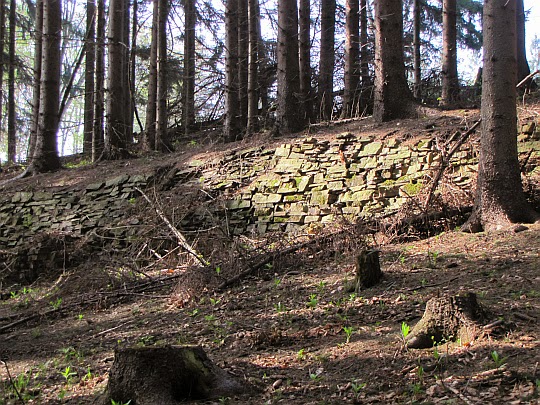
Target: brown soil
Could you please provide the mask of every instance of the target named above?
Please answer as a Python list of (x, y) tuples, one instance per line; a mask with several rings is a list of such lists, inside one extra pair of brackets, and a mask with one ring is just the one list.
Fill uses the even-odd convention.
[[(259, 389), (252, 397), (224, 398), (210, 403), (251, 404), (427, 403), (518, 404), (537, 404), (540, 392), (540, 274), (540, 223), (523, 230), (511, 228), (494, 233), (466, 234), (450, 228), (434, 237), (396, 240), (377, 233), (369, 242), (381, 250), (382, 283), (356, 294), (347, 293), (345, 285), (354, 279), (354, 253), (328, 245), (320, 251), (302, 251), (266, 267), (222, 292), (202, 292), (195, 300), (182, 308), (171, 304), (170, 295), (186, 268), (151, 268), (143, 274), (126, 271), (120, 255), (107, 266), (97, 259), (48, 280), (39, 280), (31, 286), (2, 286), (3, 299), (0, 303), (0, 404), (24, 403), (15, 395), (15, 385), (27, 404), (97, 404), (106, 385), (115, 347), (190, 344), (201, 345), (215, 363)], [(435, 349), (412, 350), (404, 348), (402, 330), (420, 319), (426, 302), (436, 295), (475, 292), (481, 305), (489, 311), (490, 322), (500, 321), (473, 342), (443, 342)], [(191, 151), (165, 157), (157, 156), (66, 170), (7, 184), (3, 190), (67, 188), (130, 171), (141, 171), (168, 164), (183, 164), (191, 158), (204, 159), (218, 155), (221, 145), (200, 144)], [(329, 128), (318, 127), (314, 136), (327, 137), (349, 130), (384, 137), (398, 136), (404, 139), (436, 133), (453, 133), (457, 126), (473, 123), (477, 112), (455, 111), (422, 120), (409, 120), (378, 126), (364, 120)], [(263, 137), (254, 143), (268, 144), (270, 140)], [(25, 321), (10, 327), (5, 326), (20, 320)], [(248, 143), (231, 147), (248, 147)]]

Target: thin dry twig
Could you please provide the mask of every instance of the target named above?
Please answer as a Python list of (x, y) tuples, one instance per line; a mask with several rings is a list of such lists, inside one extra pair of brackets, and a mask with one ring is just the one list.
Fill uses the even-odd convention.
[(25, 402), (21, 394), (17, 388), (14, 382), (12, 377), (6, 360), (1, 360), (0, 361), (4, 366), (6, 370), (8, 377), (8, 379), (10, 383), (22, 404), (25, 404)]
[(160, 208), (139, 188), (135, 186), (135, 188), (143, 197), (154, 209), (158, 215), (173, 233), (182, 247), (195, 258), (201, 267), (205, 267), (208, 266), (208, 262), (203, 258), (203, 256), (192, 247), (184, 236), (169, 220)]

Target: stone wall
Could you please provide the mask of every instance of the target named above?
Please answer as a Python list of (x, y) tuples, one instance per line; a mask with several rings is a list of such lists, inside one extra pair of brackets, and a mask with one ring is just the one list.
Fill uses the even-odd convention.
[[(292, 232), (305, 227), (321, 227), (341, 216), (352, 218), (391, 213), (419, 192), (440, 162), (440, 156), (431, 140), (401, 143), (393, 138), (385, 142), (343, 133), (331, 141), (307, 138), (272, 149), (263, 147), (228, 152), (212, 162), (192, 160), (186, 169), (166, 173), (166, 187), (174, 194), (176, 184), (203, 189), (209, 197), (207, 202), (191, 212), (179, 226), (184, 229), (201, 229), (208, 221), (208, 216), (225, 221), (232, 233), (281, 231)], [(84, 189), (58, 192), (22, 192), (0, 197), (0, 249), (15, 247), (33, 239), (36, 234), (50, 231), (73, 236), (85, 235), (92, 231), (114, 240), (134, 236), (138, 219), (130, 211), (140, 197), (134, 188), (154, 186), (158, 173), (124, 175), (86, 186)], [(467, 188), (476, 175), (476, 152), (470, 143), (454, 155), (449, 170), (451, 180), (455, 188)], [(527, 142), (522, 144), (530, 152), (529, 167), (535, 168), (540, 156), (539, 148)]]

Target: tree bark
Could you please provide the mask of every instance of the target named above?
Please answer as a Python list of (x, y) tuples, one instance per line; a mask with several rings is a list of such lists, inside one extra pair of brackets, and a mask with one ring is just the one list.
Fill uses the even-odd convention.
[(148, 93), (148, 98), (146, 106), (146, 115), (145, 128), (142, 141), (142, 147), (143, 151), (151, 151), (155, 149), (156, 145), (156, 134), (157, 100), (157, 70), (158, 48), (158, 32), (159, 10), (159, 5), (158, 0), (153, 0), (153, 14), (151, 36), (151, 44), (149, 62)]
[(248, 84), (249, 34), (248, 7), (248, 0), (238, 0), (238, 72), (239, 84), (238, 88), (239, 94), (239, 124), (242, 128), (246, 128), (247, 122), (248, 96)]
[(112, 399), (118, 403), (126, 403), (130, 401), (138, 405), (175, 405), (186, 400), (204, 400), (237, 395), (243, 393), (249, 392), (249, 388), (245, 382), (241, 382), (211, 362), (201, 347), (193, 346), (167, 346), (163, 347), (150, 347), (119, 349), (115, 351), (115, 358), (109, 374), (109, 379), (103, 404), (110, 404)]
[(422, 0), (414, 0), (413, 7), (414, 20), (413, 23), (413, 44), (414, 62), (413, 60), (414, 68), (414, 82), (413, 95), (416, 100), (420, 100), (421, 98), (421, 29), (421, 22)]
[(227, 0), (226, 5), (226, 46), (227, 50), (226, 65), (226, 113), (224, 131), (224, 135), (225, 141), (230, 142), (235, 141), (241, 138), (241, 131), (239, 115), (240, 114), (239, 101), (239, 80), (238, 57), (239, 33), (238, 20), (238, 0)]
[(126, 120), (126, 108), (128, 108), (128, 100), (126, 100), (125, 78), (124, 76), (127, 72), (126, 65), (125, 50), (126, 44), (124, 44), (125, 34), (126, 14), (127, 12), (125, 0), (111, 0), (109, 7), (108, 46), (109, 67), (107, 81), (108, 92), (107, 105), (106, 130), (106, 141), (104, 157), (107, 159), (118, 159), (128, 157), (127, 146), (128, 133), (127, 135), (128, 126)]
[(61, 166), (57, 150), (57, 137), (59, 114), (60, 82), (61, 56), (60, 50), (62, 21), (61, 4), (60, 0), (43, 0), (43, 29), (42, 60), (39, 119), (35, 148), (32, 160), (27, 171), (32, 174), (58, 170)]
[(359, 113), (357, 104), (358, 100), (357, 96), (360, 83), (360, 68), (359, 64), (360, 50), (360, 31), (359, 8), (359, 0), (346, 0), (346, 25), (345, 48), (344, 88), (342, 117), (346, 118), (355, 116)]
[(302, 100), (306, 121), (309, 122), (312, 120), (312, 113), (313, 109), (312, 102), (312, 93), (311, 78), (312, 74), (311, 69), (311, 40), (310, 36), (311, 28), (311, 20), (310, 15), (311, 13), (310, 0), (299, 0), (299, 63), (300, 85), (301, 100)]
[(158, 0), (158, 41), (157, 64), (157, 91), (156, 126), (156, 150), (163, 152), (169, 150), (167, 135), (167, 89), (168, 85), (167, 74), (167, 34), (168, 0)]
[[(525, 26), (525, 16), (524, 5), (523, 0), (517, 0), (516, 14), (516, 18), (517, 58), (518, 58), (517, 81), (519, 83), (531, 73), (529, 65), (527, 60)], [(527, 82), (526, 87), (531, 86), (534, 82), (532, 79)]]
[(459, 84), (457, 68), (457, 0), (443, 0), (443, 41), (442, 64), (442, 91), (440, 104), (443, 106), (451, 106), (458, 100), (459, 94)]
[(184, 48), (184, 66), (183, 89), (182, 96), (183, 114), (182, 119), (184, 131), (186, 135), (190, 132), (190, 128), (195, 124), (195, 59), (196, 55), (195, 50), (195, 40), (196, 18), (197, 15), (195, 5), (195, 0), (184, 0), (185, 27)]
[(95, 84), (95, 45), (96, 5), (95, 0), (87, 0), (86, 32), (87, 34), (85, 50), (85, 85), (84, 108), (84, 124), (83, 147), (83, 155), (90, 157), (92, 154), (92, 139), (94, 131), (94, 106)]
[(523, 193), (517, 149), (516, 79), (517, 75), (516, 40), (516, 0), (509, 0), (503, 7), (498, 0), (486, 0), (484, 4), (483, 23), (484, 45), (481, 115), (482, 127), (476, 197), (472, 215), (462, 229), (466, 231), (494, 230), (516, 222), (533, 222), (539, 217), (528, 204)]
[(321, 0), (321, 40), (320, 53), (318, 98), (320, 103), (319, 114), (321, 120), (327, 121), (332, 119), (333, 107), (333, 77), (335, 54), (334, 55), (335, 33), (335, 18), (336, 4), (335, 0)]
[(96, 161), (101, 155), (104, 148), (104, 107), (105, 103), (104, 96), (104, 80), (105, 64), (104, 60), (105, 50), (105, 11), (104, 0), (97, 0), (96, 23), (96, 55), (95, 60), (95, 102), (94, 123), (92, 143), (92, 161)]
[[(4, 84), (5, 59), (4, 57), (6, 26), (5, 21), (6, 23), (6, 0), (0, 0), (0, 112), (3, 111)], [(3, 114), (0, 113), (0, 141), (2, 141), (2, 136), (3, 132), (2, 130), (3, 118)]]
[(411, 115), (412, 97), (406, 81), (404, 64), (402, 39), (403, 33), (402, 0), (379, 0), (374, 3), (375, 9), (375, 73), (374, 118), (378, 123), (395, 119), (408, 117)]
[(303, 105), (300, 93), (299, 55), (298, 46), (298, 10), (296, 0), (278, 0), (278, 27), (277, 50), (277, 103), (275, 135), (297, 132), (304, 128), (305, 124), (305, 117), (302, 109)]
[(16, 0), (10, 0), (9, 17), (9, 50), (8, 79), (8, 102), (7, 106), (8, 112), (7, 147), (7, 159), (8, 163), (15, 163), (16, 159), (16, 131), (15, 86), (15, 70), (16, 26)]
[(258, 130), (258, 104), (259, 100), (258, 93), (258, 53), (259, 34), (258, 30), (260, 18), (259, 8), (259, 4), (258, 0), (248, 0), (249, 42), (248, 55), (249, 53), (248, 66), (248, 99), (247, 122), (247, 134), (250, 135), (254, 133)]

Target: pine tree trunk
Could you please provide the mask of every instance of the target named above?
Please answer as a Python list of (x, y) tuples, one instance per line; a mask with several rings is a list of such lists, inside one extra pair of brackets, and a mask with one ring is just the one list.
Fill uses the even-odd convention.
[(168, 84), (167, 79), (167, 29), (168, 7), (168, 0), (158, 0), (158, 34), (157, 71), (157, 94), (156, 125), (156, 150), (165, 151), (169, 150), (167, 135), (167, 88)]
[(238, 0), (238, 71), (239, 85), (238, 89), (239, 93), (239, 117), (240, 125), (243, 129), (247, 124), (248, 94), (248, 81), (249, 37), (248, 6), (248, 0)]
[(305, 124), (305, 116), (302, 110), (303, 105), (300, 93), (299, 57), (298, 44), (298, 10), (296, 0), (278, 0), (278, 28), (277, 51), (277, 101), (276, 122), (275, 131), (276, 135), (297, 132), (304, 128)]
[(375, 72), (374, 119), (378, 122), (382, 122), (410, 116), (412, 111), (412, 96), (408, 87), (405, 74), (402, 39), (403, 33), (402, 0), (379, 0), (374, 3), (375, 7)]
[(475, 203), (471, 217), (462, 229), (468, 231), (491, 230), (500, 228), (516, 222), (532, 222), (539, 217), (527, 203), (522, 188), (521, 177), (517, 151), (516, 83), (517, 73), (516, 42), (516, 1), (508, 1), (505, 7), (501, 7), (500, 2), (495, 0), (486, 0), (484, 4), (483, 21), (484, 49), (481, 114), (482, 120), (482, 128), (477, 186)]
[(318, 97), (320, 105), (319, 107), (320, 115), (320, 120), (327, 121), (332, 119), (333, 107), (333, 75), (335, 56), (334, 52), (335, 34), (335, 17), (336, 5), (335, 0), (321, 0), (321, 43), (320, 52)]
[[(5, 13), (6, 9), (6, 0), (0, 0), (0, 112), (4, 111), (3, 110), (4, 84), (4, 68), (5, 64), (4, 51), (5, 46), (6, 17)], [(0, 113), (0, 141), (2, 141), (2, 136), (3, 132), (2, 128), (3, 120), (3, 114)]]
[(105, 64), (104, 60), (105, 50), (105, 13), (104, 0), (97, 0), (96, 25), (96, 62), (95, 71), (95, 102), (94, 123), (92, 145), (92, 161), (96, 161), (102, 154), (104, 147), (104, 107), (105, 103), (104, 96), (104, 80)]
[(144, 135), (143, 133), (142, 147), (143, 151), (151, 151), (155, 149), (156, 145), (156, 128), (157, 106), (157, 70), (158, 48), (158, 23), (159, 11), (158, 0), (153, 0), (153, 15), (151, 35), (151, 44), (149, 62), (148, 93), (148, 98), (146, 106), (146, 117)]
[(352, 117), (358, 114), (357, 96), (360, 83), (360, 68), (359, 64), (360, 46), (360, 41), (359, 0), (346, 0), (346, 26), (345, 49), (344, 88), (342, 118)]
[(226, 142), (231, 142), (241, 138), (241, 132), (239, 118), (240, 109), (239, 108), (239, 84), (238, 53), (238, 0), (227, 0), (225, 17), (226, 19), (226, 46), (227, 50), (226, 65), (226, 114), (224, 130), (224, 138)]
[(16, 126), (15, 93), (15, 59), (16, 37), (16, 0), (10, 0), (9, 19), (9, 49), (8, 78), (8, 101), (7, 105), (8, 113), (7, 148), (7, 159), (8, 163), (15, 163), (16, 159)]
[(413, 94), (415, 99), (420, 100), (421, 98), (421, 36), (420, 38), (421, 30), (421, 0), (414, 0), (413, 10), (414, 16), (413, 27), (413, 44), (414, 62), (413, 60), (414, 68), (414, 89)]
[(258, 85), (258, 52), (259, 34), (258, 29), (260, 17), (258, 0), (248, 0), (249, 42), (249, 47), (248, 52), (249, 56), (248, 65), (248, 101), (247, 124), (247, 134), (250, 135), (254, 133), (258, 130), (258, 100), (259, 102), (257, 83)]
[(459, 94), (459, 84), (457, 68), (457, 0), (443, 0), (443, 41), (442, 64), (442, 84), (441, 105), (446, 106), (451, 106), (458, 100)]
[(109, 7), (108, 48), (109, 66), (107, 79), (108, 95), (107, 102), (106, 133), (105, 158), (110, 159), (117, 159), (127, 157), (127, 133), (126, 110), (128, 103), (126, 99), (125, 78), (124, 76), (127, 72), (125, 64), (125, 45), (123, 42), (125, 38), (126, 10), (126, 4), (125, 0), (111, 0)]
[(85, 49), (85, 86), (84, 109), (84, 125), (83, 148), (83, 155), (87, 156), (91, 156), (92, 152), (92, 142), (94, 123), (94, 106), (95, 84), (95, 37), (96, 5), (95, 0), (88, 0), (87, 3), (86, 29), (87, 35)]
[(312, 118), (312, 112), (313, 108), (312, 103), (312, 97), (311, 78), (312, 74), (311, 69), (311, 40), (310, 35), (311, 25), (310, 10), (311, 12), (310, 0), (299, 0), (299, 60), (300, 82), (300, 91), (303, 104), (303, 108), (305, 113), (306, 121), (310, 122)]
[[(517, 64), (518, 62), (517, 81), (519, 83), (526, 77), (530, 74), (530, 68), (527, 60), (526, 49), (525, 26), (525, 16), (524, 5), (523, 0), (517, 0), (516, 14), (517, 48)], [(527, 83), (527, 87), (534, 83), (532, 79)]]
[(134, 125), (135, 117), (137, 117), (140, 132), (142, 129), (142, 123), (141, 123), (137, 112), (136, 103), (136, 69), (137, 59), (136, 55), (137, 50), (138, 24), (138, 0), (133, 0), (133, 12), (131, 36), (131, 47), (129, 68), (130, 66), (129, 80), (130, 96), (131, 104), (130, 127), (133, 133), (134, 131)]
[(368, 4), (367, 0), (360, 0), (360, 67), (362, 87), (364, 89), (370, 87), (373, 83), (369, 73), (369, 68), (370, 58), (368, 50), (369, 41), (368, 36), (368, 18), (367, 13), (368, 9)]
[(125, 100), (124, 115), (125, 134), (126, 148), (128, 144), (133, 143), (133, 103), (131, 91), (130, 74), (131, 70), (130, 65), (131, 60), (130, 43), (130, 26), (131, 28), (130, 19), (130, 0), (124, 0), (124, 10), (125, 10), (123, 18), (123, 45), (122, 49), (123, 55), (122, 73), (123, 81), (122, 90), (123, 88), (123, 99)]
[(35, 148), (32, 161), (27, 171), (33, 174), (56, 170), (61, 167), (57, 149), (57, 137), (59, 114), (61, 56), (60, 50), (62, 21), (61, 4), (60, 0), (43, 0), (43, 28), (42, 61), (39, 119)]
[(189, 133), (195, 122), (195, 40), (196, 18), (195, 0), (184, 0), (184, 9), (186, 30), (184, 40), (184, 66), (183, 89), (182, 96), (183, 112), (183, 116), (182, 120), (185, 134)]

